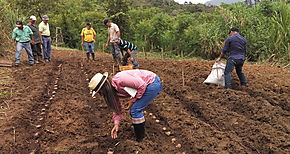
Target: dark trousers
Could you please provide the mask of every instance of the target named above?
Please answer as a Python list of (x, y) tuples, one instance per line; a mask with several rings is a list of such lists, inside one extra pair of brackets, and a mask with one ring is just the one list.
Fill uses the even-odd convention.
[(244, 60), (242, 59), (237, 59), (229, 58), (227, 61), (227, 62), (224, 74), (225, 78), (225, 87), (226, 89), (231, 88), (232, 88), (232, 79), (231, 74), (234, 68), (236, 69), (236, 72), (239, 78), (241, 86), (242, 85), (247, 85), (247, 82), (244, 74), (242, 70), (243, 64), (244, 64)]
[(111, 51), (112, 54), (114, 59), (120, 59), (121, 58), (120, 51), (120, 47), (114, 43), (112, 42), (109, 43), (109, 44)]
[(38, 57), (42, 57), (41, 44), (39, 43), (35, 44), (31, 44), (33, 56), (35, 57), (40, 56)]

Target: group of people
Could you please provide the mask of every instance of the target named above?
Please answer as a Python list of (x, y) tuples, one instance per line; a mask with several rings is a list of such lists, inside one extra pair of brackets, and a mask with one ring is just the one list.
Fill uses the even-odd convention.
[(48, 23), (49, 19), (47, 15), (43, 15), (45, 16), (42, 16), (42, 21), (37, 27), (36, 22), (37, 18), (35, 16), (31, 16), (30, 19), (30, 23), (24, 26), (22, 21), (16, 21), (16, 27), (13, 29), (12, 34), (12, 38), (16, 44), (15, 65), (15, 66), (19, 66), (20, 62), (21, 53), (24, 47), (25, 51), (26, 50), (28, 57), (28, 64), (32, 66), (32, 65), (43, 62), (42, 51), (43, 49), (43, 53), (45, 62), (50, 62), (51, 60), (51, 41), (49, 25)]
[[(51, 41), (49, 25), (48, 23), (49, 19), (47, 15), (42, 16), (42, 22), (37, 27), (36, 22), (36, 17), (31, 15), (30, 19), (30, 23), (25, 26), (22, 21), (17, 21), (14, 29), (12, 33), (12, 37), (15, 43), (16, 43), (15, 66), (19, 66), (20, 62), (21, 53), (24, 47), (26, 51), (28, 56), (28, 64), (32, 65), (36, 63), (42, 63), (42, 53), (41, 49), (42, 47), (45, 62), (51, 62)], [(115, 65), (128, 65), (128, 61), (131, 61), (134, 69), (138, 69), (139, 67), (136, 59), (137, 55), (137, 46), (130, 42), (120, 39), (121, 33), (119, 28), (116, 24), (109, 20), (104, 20), (104, 25), (108, 27), (108, 37), (105, 48), (109, 47), (113, 56), (114, 61)], [(92, 27), (92, 23), (87, 23), (85, 28), (82, 29), (81, 34), (81, 45), (85, 46), (87, 59), (90, 60), (90, 55), (92, 58), (92, 60), (96, 60), (95, 55), (94, 48), (94, 44), (96, 40), (96, 32)], [(123, 58), (121, 57), (121, 52), (123, 56)], [(123, 54), (124, 50), (126, 54)]]
[[(135, 69), (119, 72), (115, 75), (110, 77), (107, 72), (103, 73), (98, 73), (92, 77), (89, 83), (89, 88), (92, 95), (94, 98), (96, 93), (99, 93), (104, 99), (109, 108), (113, 111), (113, 116), (114, 126), (111, 131), (111, 137), (115, 139), (118, 137), (118, 132), (123, 110), (130, 110), (136, 141), (141, 142), (145, 135), (145, 119), (143, 111), (150, 103), (162, 90), (162, 83), (159, 77), (153, 72), (146, 70), (140, 70), (136, 59), (137, 47), (133, 44), (120, 38), (121, 34), (118, 26), (109, 20), (104, 20), (104, 24), (108, 27), (108, 37), (106, 47), (110, 47), (114, 61), (116, 65), (127, 65), (129, 59), (133, 64)], [(43, 48), (44, 56), (45, 61), (49, 62), (51, 60), (50, 55), (50, 46), (51, 42), (48, 21), (48, 16), (44, 15), (42, 18), (43, 21), (39, 24), (39, 28), (35, 25), (36, 17), (32, 16), (30, 18), (30, 23), (24, 27), (21, 21), (16, 21), (16, 27), (13, 31), (13, 39), (17, 42), (16, 59), (16, 65), (20, 63), (20, 54), (22, 49), (25, 48), (27, 52), (29, 60), (29, 64), (33, 65), (35, 60), (37, 62), (42, 62), (41, 47), (41, 43)], [(232, 89), (232, 83), (231, 74), (234, 68), (235, 68), (242, 86), (247, 86), (247, 82), (242, 69), (244, 63), (247, 44), (247, 40), (239, 34), (239, 28), (231, 28), (229, 32), (229, 37), (226, 39), (224, 47), (221, 54), (216, 60), (218, 63), (226, 53), (229, 53), (224, 75), (225, 79), (225, 89)], [(82, 37), (82, 43), (86, 48), (87, 59), (90, 59), (90, 54), (95, 61), (94, 46), (96, 38), (96, 33), (92, 27), (91, 23), (87, 23), (86, 27), (82, 29), (81, 35)], [(125, 55), (121, 59), (121, 49), (126, 51)], [(124, 98), (129, 100), (124, 103), (119, 102)]]
[[(123, 40), (120, 38), (121, 34), (120, 30), (117, 24), (116, 24), (111, 21), (106, 19), (105, 21), (104, 19), (104, 25), (108, 27), (108, 34), (107, 41), (105, 47), (107, 48), (109, 47), (111, 51), (114, 61), (115, 65), (128, 65), (128, 61), (131, 61), (134, 69), (138, 69), (140, 67), (139, 66), (136, 59), (137, 53), (137, 46), (130, 42)], [(86, 27), (82, 29), (81, 35), (82, 39), (82, 41), (81, 45), (86, 47), (86, 51), (87, 59), (90, 60), (90, 56), (91, 54), (93, 60), (95, 60), (94, 45), (95, 40), (96, 42), (96, 33), (94, 29), (93, 30), (92, 25), (91, 23), (87, 23)], [(125, 55), (123, 55), (123, 51), (125, 51)], [(122, 52), (123, 57), (122, 59), (121, 54)]]

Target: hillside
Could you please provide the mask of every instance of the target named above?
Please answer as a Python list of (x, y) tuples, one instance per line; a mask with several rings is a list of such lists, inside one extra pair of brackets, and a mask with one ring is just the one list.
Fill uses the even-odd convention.
[(207, 5), (219, 5), (223, 3), (230, 4), (238, 2), (241, 2), (245, 0), (211, 0), (209, 1), (208, 1), (204, 4)]
[(169, 5), (174, 5), (179, 4), (173, 0), (133, 0), (133, 6), (144, 6), (153, 7), (151, 6), (157, 7)]

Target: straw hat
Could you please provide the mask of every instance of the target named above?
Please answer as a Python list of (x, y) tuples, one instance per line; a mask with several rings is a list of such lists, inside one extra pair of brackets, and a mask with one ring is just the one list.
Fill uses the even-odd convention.
[(92, 97), (99, 91), (105, 82), (108, 77), (108, 72), (103, 73), (105, 74), (98, 73), (95, 75), (93, 77), (90, 81), (89, 84), (89, 86), (88, 86), (90, 90), (92, 93)]

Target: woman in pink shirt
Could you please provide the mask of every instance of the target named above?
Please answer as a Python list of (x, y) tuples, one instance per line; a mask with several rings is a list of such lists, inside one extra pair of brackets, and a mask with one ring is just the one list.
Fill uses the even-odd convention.
[[(90, 80), (89, 87), (93, 96), (97, 93), (103, 96), (107, 104), (113, 111), (114, 126), (111, 132), (112, 138), (117, 138), (117, 134), (121, 118), (121, 109), (130, 109), (130, 114), (132, 118), (132, 121), (136, 138), (136, 141), (140, 142), (143, 140), (145, 133), (145, 129), (144, 125), (146, 121), (142, 112), (155, 97), (161, 92), (162, 88), (161, 82), (158, 76), (154, 73), (150, 71), (144, 70), (126, 70), (118, 73), (109, 79), (108, 78), (108, 73), (100, 74), (102, 73), (98, 73)], [(131, 98), (128, 102), (120, 104), (119, 98)]]

